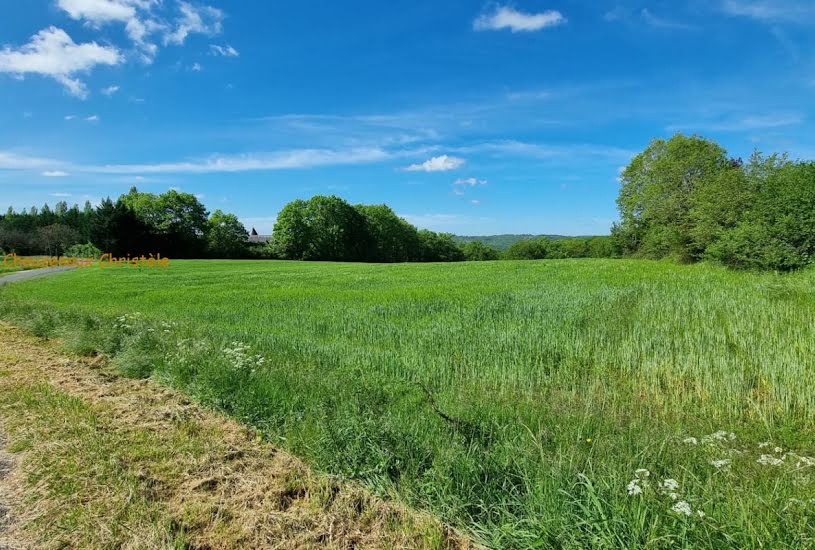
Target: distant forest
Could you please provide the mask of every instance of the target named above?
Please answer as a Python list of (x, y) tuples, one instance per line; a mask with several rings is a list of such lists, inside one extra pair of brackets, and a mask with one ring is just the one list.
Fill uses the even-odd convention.
[(656, 139), (622, 171), (618, 206), (621, 220), (612, 227), (610, 236), (580, 237), (516, 235), (465, 237), (417, 229), (385, 205), (353, 205), (336, 196), (319, 196), (291, 202), (280, 211), (269, 243), (252, 243), (237, 216), (217, 210), (211, 214), (195, 196), (173, 190), (157, 195), (138, 191), (135, 187), (115, 201), (108, 198), (96, 207), (86, 202), (83, 208), (63, 202), (18, 212), (10, 208), (0, 219), (0, 253), (93, 256), (107, 251), (119, 256), (158, 253), (170, 258), (260, 258), (314, 261), (388, 262), (435, 262), (595, 257), (671, 258), (681, 262), (716, 261), (732, 267), (786, 271), (810, 265), (815, 257), (815, 163), (789, 160), (786, 155), (754, 153), (748, 161), (730, 157), (720, 145), (700, 137), (677, 134), (668, 140)]

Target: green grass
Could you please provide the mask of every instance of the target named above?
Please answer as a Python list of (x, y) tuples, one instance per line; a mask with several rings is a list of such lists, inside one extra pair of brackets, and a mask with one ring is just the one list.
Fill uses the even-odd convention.
[[(802, 547), (815, 545), (815, 467), (799, 457), (815, 455), (815, 284), (815, 271), (784, 276), (733, 272), (713, 266), (626, 260), (564, 260), (560, 261), (409, 265), (369, 265), (269, 262), (173, 262), (167, 270), (79, 270), (0, 289), (0, 316), (27, 323), (43, 336), (61, 335), (78, 351), (103, 349), (130, 375), (152, 375), (263, 430), (267, 436), (326, 471), (362, 480), (382, 493), (428, 509), (497, 547)], [(626, 488), (641, 467), (650, 471), (641, 495), (629, 496)], [(682, 440), (721, 431), (737, 435), (693, 445)], [(778, 467), (757, 462), (763, 453), (785, 458)], [(681, 499), (692, 505), (692, 517), (670, 510)], [(657, 488), (665, 477), (678, 481), (678, 491)], [(731, 463), (718, 469), (710, 461), (722, 459)], [(115, 322), (115, 316), (141, 313)]]

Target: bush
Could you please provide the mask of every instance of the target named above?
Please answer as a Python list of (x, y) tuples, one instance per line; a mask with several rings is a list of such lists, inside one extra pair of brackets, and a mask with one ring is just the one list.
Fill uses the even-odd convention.
[(499, 252), (495, 249), (479, 241), (475, 241), (464, 244), (461, 248), (464, 255), (467, 261), (489, 261), (498, 260), (500, 256)]
[(730, 230), (725, 232), (720, 240), (709, 247), (706, 255), (731, 267), (788, 271), (800, 268), (812, 263), (815, 253), (815, 163), (786, 164), (769, 175), (763, 184), (746, 219)]
[(65, 252), (65, 256), (73, 258), (88, 258), (97, 259), (102, 255), (102, 251), (91, 243), (89, 242), (85, 244), (76, 244), (69, 247)]
[(542, 238), (519, 241), (511, 246), (505, 254), (505, 258), (511, 260), (534, 260), (551, 258), (554, 252), (553, 241), (545, 237)]

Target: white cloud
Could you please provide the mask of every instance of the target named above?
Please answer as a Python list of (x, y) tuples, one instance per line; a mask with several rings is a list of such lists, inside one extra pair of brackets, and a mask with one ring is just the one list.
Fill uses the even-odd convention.
[[(70, 175), (66, 172), (61, 170), (54, 170), (52, 171), (45, 171), (41, 173), (42, 176), (47, 177), (65, 177)], [(54, 194), (54, 196), (59, 196), (56, 194)]]
[(618, 5), (612, 9), (608, 11), (604, 14), (604, 19), (610, 22), (619, 21), (626, 18), (627, 14), (625, 10), (622, 6)]
[(105, 88), (100, 91), (105, 95), (110, 97), (121, 89), (118, 85), (113, 85)]
[(16, 75), (37, 74), (53, 78), (62, 84), (72, 95), (84, 99), (88, 94), (85, 84), (74, 76), (78, 73), (89, 71), (98, 65), (116, 65), (122, 61), (122, 57), (116, 48), (99, 45), (95, 42), (76, 44), (66, 32), (52, 26), (35, 34), (29, 43), (17, 49), (7, 47), (0, 51), (0, 71)]
[(378, 148), (360, 148), (348, 150), (308, 149), (237, 155), (220, 155), (201, 160), (152, 164), (118, 165), (91, 166), (83, 167), (81, 171), (93, 173), (120, 174), (190, 173), (222, 173), (252, 171), (264, 171), (308, 168), (333, 165), (341, 165), (360, 164), (383, 161), (392, 156), (387, 152)]
[(67, 115), (63, 118), (67, 121), (73, 120), (77, 118), (77, 116), (75, 115)]
[(85, 121), (91, 122), (95, 122), (99, 121), (99, 117), (96, 115), (92, 115), (85, 118)]
[(141, 60), (150, 64), (157, 51), (157, 47), (146, 39), (150, 34), (166, 28), (165, 24), (151, 18), (150, 13), (151, 8), (159, 2), (155, 0), (58, 0), (56, 4), (75, 20), (83, 20), (96, 27), (109, 23), (123, 23), (128, 37), (141, 49)]
[(136, 10), (134, 6), (135, 2), (130, 2), (126, 0), (58, 0), (57, 5), (62, 9), (67, 12), (70, 17), (77, 20), (84, 19), (97, 24), (113, 21), (127, 21), (135, 16)]
[(452, 156), (442, 155), (441, 156), (433, 157), (422, 163), (412, 164), (404, 168), (404, 170), (409, 171), (440, 172), (457, 169), (465, 163), (464, 159)]
[(63, 164), (52, 159), (28, 156), (19, 154), (11, 151), (0, 151), (0, 169), (11, 170), (44, 169)]
[(795, 22), (804, 22), (815, 16), (815, 4), (809, 0), (723, 0), (721, 8), (724, 12), (730, 15), (747, 17), (766, 22), (782, 21)]
[(183, 1), (179, 1), (179, 8), (181, 12), (181, 16), (176, 22), (176, 26), (175, 30), (165, 35), (164, 40), (166, 44), (183, 44), (189, 34), (196, 33), (211, 35), (219, 34), (222, 28), (223, 12), (216, 8), (208, 6), (203, 6), (197, 7)]
[(472, 145), (448, 148), (457, 153), (464, 154), (492, 154), (500, 157), (504, 156), (527, 157), (541, 159), (569, 159), (574, 158), (583, 159), (589, 157), (596, 158), (621, 159), (628, 160), (635, 155), (637, 151), (611, 146), (584, 144), (552, 145), (541, 143), (527, 142), (512, 140), (503, 140), (477, 143)]
[[(197, 6), (182, 0), (175, 3), (180, 13), (175, 19), (156, 13), (161, 8), (170, 3), (162, 0), (57, 0), (57, 5), (75, 20), (81, 20), (94, 27), (99, 27), (105, 24), (118, 23), (123, 24), (125, 32), (138, 49), (139, 58), (145, 63), (152, 63), (158, 51), (158, 47), (153, 41), (160, 36), (165, 44), (181, 45), (190, 34), (197, 33), (212, 35), (220, 33), (222, 28), (223, 11), (207, 6)], [(225, 51), (227, 55), (238, 55), (235, 50), (228, 47)]]
[(454, 185), (461, 186), (468, 186), (485, 185), (489, 182), (486, 180), (479, 179), (472, 177), (468, 178), (461, 178), (454, 181)]
[(230, 45), (226, 45), (222, 46), (213, 44), (210, 47), (211, 53), (214, 55), (218, 55), (226, 57), (239, 57), (239, 52), (234, 48)]
[(466, 194), (468, 189), (474, 188), (478, 186), (483, 186), (487, 184), (487, 180), (473, 177), (467, 178), (459, 178), (453, 182), (453, 192), (455, 195), (462, 196)]
[(526, 32), (537, 31), (547, 27), (563, 24), (567, 21), (559, 11), (550, 10), (539, 13), (526, 13), (518, 11), (510, 6), (498, 6), (493, 13), (482, 14), (473, 22), (473, 28), (477, 31), (509, 29), (513, 32)]
[(800, 124), (804, 120), (802, 116), (798, 114), (781, 113), (783, 114), (759, 115), (754, 115), (726, 120), (676, 124), (671, 125), (666, 128), (669, 131), (691, 130), (695, 131), (702, 130), (733, 132), (776, 128)]
[(692, 30), (696, 28), (694, 26), (660, 17), (655, 15), (646, 8), (643, 8), (640, 13), (643, 20), (647, 24), (653, 27), (665, 29)]
[(198, 72), (202, 71), (202, 67), (200, 63), (196, 62), (190, 67), (190, 70), (194, 72)]
[(58, 198), (65, 198), (70, 197), (73, 195), (71, 193), (59, 192), (54, 192), (56, 193), (51, 193), (50, 196)]

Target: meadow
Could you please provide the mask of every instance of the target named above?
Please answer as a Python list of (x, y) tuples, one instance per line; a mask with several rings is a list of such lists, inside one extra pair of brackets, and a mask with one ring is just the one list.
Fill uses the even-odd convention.
[(387, 265), (266, 261), (174, 261), (168, 269), (84, 269), (0, 288), (0, 316), (47, 338), (61, 338), (75, 353), (107, 353), (124, 373), (138, 378), (151, 376), (260, 429), (267, 438), (330, 474), (362, 481), (379, 493), (433, 513), (495, 548), (815, 547), (815, 270), (783, 275), (731, 271), (710, 264), (682, 265), (652, 260), (586, 260)]

